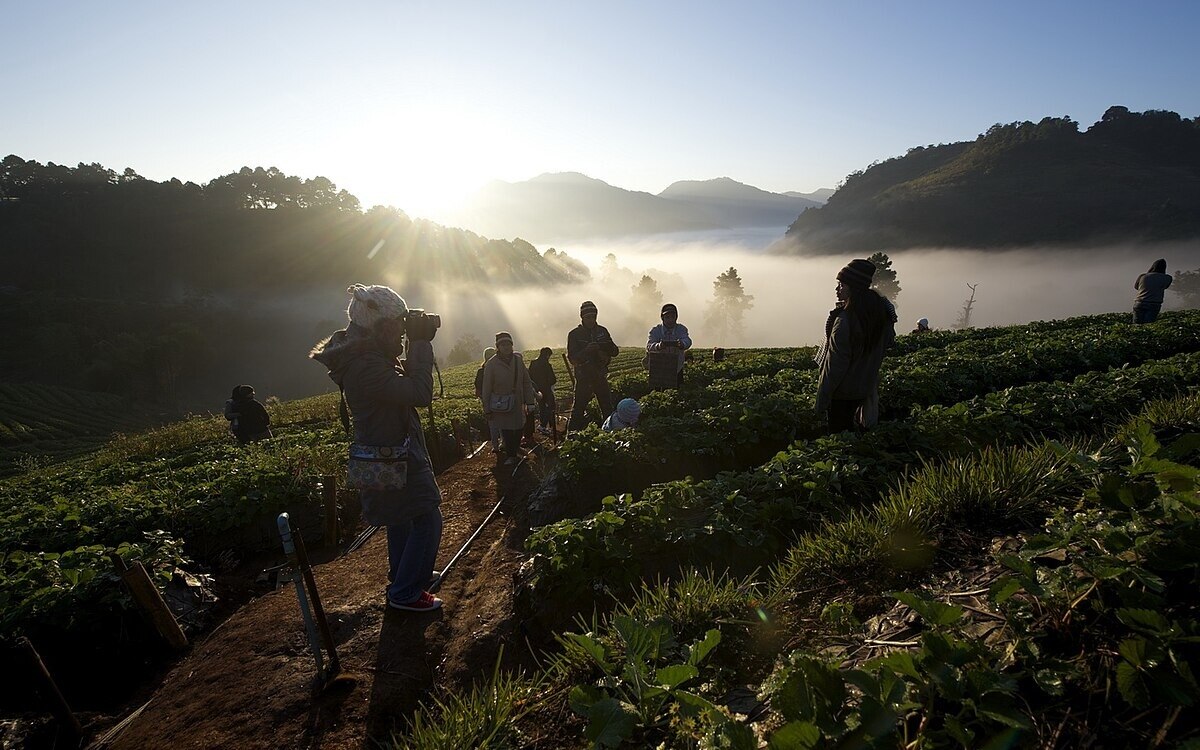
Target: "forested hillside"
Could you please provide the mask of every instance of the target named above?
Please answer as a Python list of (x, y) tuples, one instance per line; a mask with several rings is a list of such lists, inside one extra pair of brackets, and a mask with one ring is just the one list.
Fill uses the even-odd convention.
[(362, 212), (357, 198), (322, 177), (303, 179), (272, 169), (246, 167), (201, 185), (173, 180), (160, 182), (144, 179), (129, 168), (120, 174), (99, 164), (81, 164), (74, 168), (31, 161), (10, 154), (0, 164), (0, 259), (6, 270), (0, 284), (95, 297), (138, 297), (156, 300), (178, 300), (183, 294), (290, 292), (380, 276), (383, 270), (406, 276), (419, 275), (429, 283), (497, 281), (510, 284), (571, 282), (587, 276), (586, 268), (559, 254), (545, 258), (528, 242), (494, 240), (411, 217), (393, 208), (378, 207)]
[(0, 164), (0, 322), (7, 334), (0, 341), (0, 382), (48, 384), (122, 396), (165, 417), (218, 408), (237, 383), (253, 383), (262, 395), (289, 398), (313, 394), (330, 387), (324, 372), (304, 357), (313, 343), (344, 325), (345, 287), (354, 282), (397, 284), (416, 306), (429, 306), (434, 291), (455, 295), (489, 284), (512, 288), (573, 283), (589, 277), (586, 266), (552, 249), (543, 254), (524, 240), (494, 240), (408, 216), (392, 207), (361, 211), (358, 199), (321, 176), (305, 180), (273, 169), (245, 168), (203, 184), (146, 180), (128, 168), (121, 174), (98, 164), (46, 165), (9, 155)]
[(1130, 240), (1154, 241), (1200, 236), (1200, 118), (1187, 119), (1168, 111), (1132, 112), (1116, 105), (1084, 132), (1068, 117), (995, 125), (974, 141), (913, 148), (907, 154), (851, 174), (824, 207), (805, 211), (789, 228), (777, 251), (802, 254), (873, 251), (878, 249), (939, 246), (988, 248), (1047, 243), (1076, 243)]

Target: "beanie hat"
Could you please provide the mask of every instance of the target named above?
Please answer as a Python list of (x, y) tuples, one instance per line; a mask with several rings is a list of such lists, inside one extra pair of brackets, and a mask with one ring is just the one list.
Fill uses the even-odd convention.
[(483, 358), (484, 364), (492, 357), (496, 355), (496, 349), (490, 346), (486, 347), (483, 353)]
[(671, 303), (667, 303), (662, 306), (660, 314), (665, 314), (669, 312), (677, 314), (679, 314), (675, 305)]
[(346, 311), (350, 321), (366, 329), (371, 329), (379, 320), (403, 318), (409, 310), (403, 298), (388, 286), (355, 284), (347, 289), (347, 293), (353, 297)]
[(232, 399), (239, 399), (252, 398), (254, 394), (254, 390), (252, 386), (248, 385), (239, 385), (234, 388), (231, 395)]
[(857, 286), (865, 289), (870, 287), (876, 268), (874, 264), (865, 259), (854, 259), (838, 272), (836, 279), (850, 286)]
[(621, 421), (631, 425), (636, 423), (640, 415), (640, 405), (636, 400), (629, 398), (620, 400), (616, 408), (616, 412)]
[(580, 309), (580, 316), (584, 317), (588, 315), (597, 315), (597, 306), (590, 300), (582, 303)]
[(928, 327), (929, 323), (927, 318), (921, 318), (916, 321), (918, 327), (924, 328)]
[(513, 344), (513, 339), (510, 333), (506, 331), (500, 331), (495, 334), (495, 341), (498, 346), (502, 341), (506, 341)]

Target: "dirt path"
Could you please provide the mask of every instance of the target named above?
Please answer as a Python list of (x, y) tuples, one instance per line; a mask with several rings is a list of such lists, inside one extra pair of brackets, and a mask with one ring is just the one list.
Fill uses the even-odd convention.
[(361, 549), (315, 568), (315, 576), (347, 679), (314, 699), (311, 688), (315, 667), (307, 648), (294, 589), (290, 586), (250, 602), (193, 649), (170, 674), (143, 710), (109, 746), (115, 748), (369, 748), (404, 726), (418, 704), (442, 688), (459, 689), (490, 673), (502, 646), (507, 668), (529, 664), (530, 652), (512, 619), (513, 575), (522, 558), (522, 545), (527, 529), (522, 499), (537, 482), (538, 462), (501, 472), (487, 449), (477, 457), (460, 462), (439, 476), (445, 520), (439, 568), (458, 550), (503, 495), (506, 499), (499, 513), (447, 575), (439, 592), (446, 605), (434, 613), (406, 613), (386, 608), (383, 593), (386, 577), (386, 536), (382, 529)]

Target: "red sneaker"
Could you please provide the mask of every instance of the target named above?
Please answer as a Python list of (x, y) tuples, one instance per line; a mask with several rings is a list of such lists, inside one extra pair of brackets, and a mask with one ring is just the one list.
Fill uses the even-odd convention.
[(405, 603), (397, 603), (388, 598), (388, 606), (404, 611), (423, 612), (435, 610), (442, 606), (443, 600), (425, 591), (424, 590), (417, 599), (411, 602)]

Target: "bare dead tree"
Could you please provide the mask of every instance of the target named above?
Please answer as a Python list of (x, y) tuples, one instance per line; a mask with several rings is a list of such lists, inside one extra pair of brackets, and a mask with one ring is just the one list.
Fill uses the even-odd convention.
[(974, 284), (966, 284), (971, 291), (969, 299), (965, 302), (956, 323), (956, 328), (965, 329), (971, 327), (971, 317), (975, 300), (975, 294), (978, 283)]

